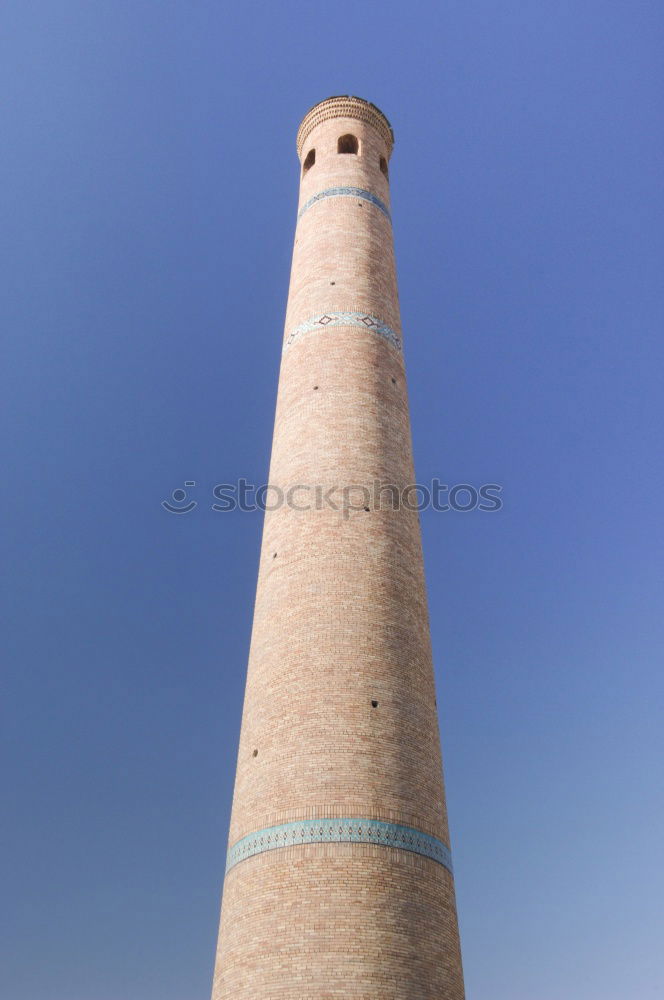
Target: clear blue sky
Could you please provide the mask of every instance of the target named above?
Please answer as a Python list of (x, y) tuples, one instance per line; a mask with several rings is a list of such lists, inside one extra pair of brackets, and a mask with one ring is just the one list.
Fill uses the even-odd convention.
[[(2, 272), (4, 540), (3, 867), (2, 995), (9, 1000), (208, 1000), (261, 528), (258, 514), (212, 512), (211, 487), (242, 476), (261, 482), (267, 471), (297, 195), (296, 127), (309, 106), (331, 94), (356, 93), (378, 104), (393, 122), (392, 198), (416, 459), (420, 479), (503, 484), (505, 507), (497, 514), (424, 513), (422, 517), (468, 1000), (653, 1000), (664, 997), (662, 739), (662, 328), (664, 321), (661, 103), (664, 8), (655, 0), (385, 2), (226, 3), (209, 0), (8, 0), (0, 16)], [(159, 504), (188, 479), (199, 506), (187, 516), (168, 515)]]

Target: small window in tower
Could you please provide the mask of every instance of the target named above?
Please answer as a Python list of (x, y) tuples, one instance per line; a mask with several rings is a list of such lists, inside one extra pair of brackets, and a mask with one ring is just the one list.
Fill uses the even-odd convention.
[(380, 159), (380, 164), (379, 162), (381, 172), (385, 175), (386, 179), (388, 176), (388, 166), (387, 161), (385, 157), (381, 156)]
[(359, 149), (359, 143), (357, 138), (350, 134), (342, 135), (338, 140), (338, 154), (357, 154)]
[(315, 161), (315, 148), (312, 148), (308, 153), (303, 163), (303, 174), (306, 174), (310, 168), (314, 165)]

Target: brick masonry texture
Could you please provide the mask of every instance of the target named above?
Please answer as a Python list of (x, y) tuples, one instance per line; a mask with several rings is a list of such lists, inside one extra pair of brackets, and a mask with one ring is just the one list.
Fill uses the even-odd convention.
[[(418, 514), (407, 509), (297, 510), (285, 506), (266, 512), (229, 839), (229, 867), (225, 881), (212, 1000), (300, 1000), (331, 997), (425, 1000), (463, 1000), (464, 994), (452, 875), (440, 858), (381, 843), (319, 841), (295, 843), (239, 857), (242, 842), (254, 844), (259, 833), (298, 822), (362, 819), (386, 829), (410, 828), (423, 844), (449, 845)], [(308, 112), (297, 138), (302, 166), (315, 148), (315, 161), (302, 175), (269, 479), (284, 490), (301, 483), (329, 488), (380, 481), (406, 486), (414, 477), (386, 166), (393, 138), (387, 120), (374, 106), (356, 99), (333, 98)], [(358, 138), (359, 153), (337, 153), (337, 140), (346, 133)], [(343, 194), (316, 195), (342, 189), (361, 190), (372, 197)]]

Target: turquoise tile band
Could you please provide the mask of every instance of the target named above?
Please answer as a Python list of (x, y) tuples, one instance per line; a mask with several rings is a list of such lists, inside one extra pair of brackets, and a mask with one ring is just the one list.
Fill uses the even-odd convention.
[(303, 206), (300, 210), (297, 217), (298, 221), (305, 213), (310, 208), (319, 201), (331, 197), (353, 197), (357, 199), (367, 201), (374, 205), (391, 221), (391, 215), (385, 203), (370, 191), (356, 187), (347, 187), (335, 187), (324, 190), (311, 197)]
[(300, 337), (304, 334), (312, 332), (319, 332), (329, 327), (356, 327), (372, 333), (381, 337), (400, 352), (402, 348), (401, 339), (394, 330), (375, 316), (360, 312), (347, 312), (331, 311), (321, 315), (313, 317), (290, 331), (285, 340), (283, 350), (284, 352)]
[(245, 859), (267, 851), (304, 844), (327, 843), (352, 843), (382, 845), (421, 855), (439, 863), (452, 874), (451, 850), (440, 840), (415, 828), (374, 819), (360, 818), (326, 818), (322, 819), (310, 819), (286, 823), (263, 829), (239, 839), (228, 851), (226, 871)]

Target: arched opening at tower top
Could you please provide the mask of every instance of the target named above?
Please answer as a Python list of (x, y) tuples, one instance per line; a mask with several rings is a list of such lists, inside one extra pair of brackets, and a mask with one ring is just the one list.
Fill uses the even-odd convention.
[(338, 154), (357, 154), (359, 149), (359, 143), (357, 137), (351, 134), (342, 135), (338, 140)]
[(388, 178), (388, 168), (387, 161), (385, 157), (381, 156), (380, 159), (379, 164), (381, 172)]
[(303, 174), (306, 174), (309, 169), (314, 165), (315, 161), (315, 148), (312, 148), (308, 153), (303, 163)]

